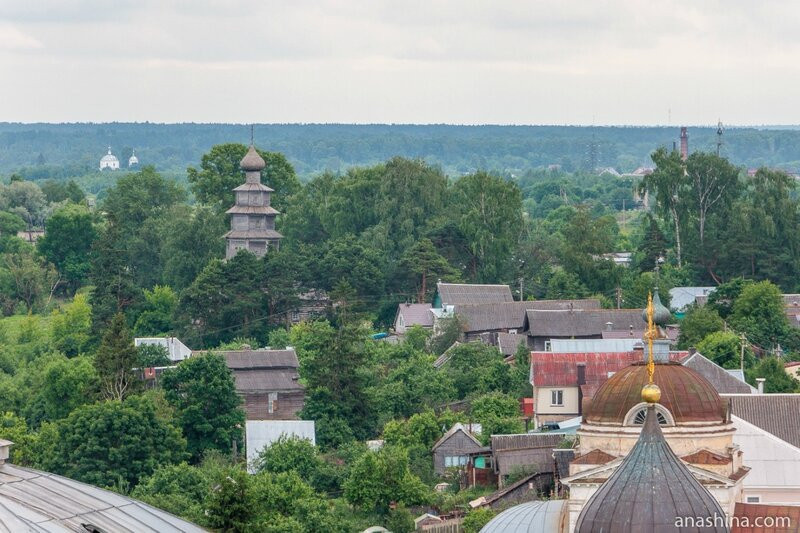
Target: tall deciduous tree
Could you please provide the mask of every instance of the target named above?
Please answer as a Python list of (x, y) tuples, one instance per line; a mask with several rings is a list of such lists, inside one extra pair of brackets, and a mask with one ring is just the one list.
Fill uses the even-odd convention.
[(692, 205), (697, 217), (699, 241), (699, 250), (701, 263), (707, 268), (711, 276), (716, 277), (706, 255), (706, 227), (709, 216), (717, 210), (727, 207), (738, 194), (738, 169), (731, 164), (725, 159), (713, 154), (701, 152), (695, 152), (689, 156), (686, 162), (687, 178), (691, 184), (692, 196)]
[(788, 320), (784, 311), (783, 297), (778, 287), (768, 281), (750, 284), (745, 286), (733, 304), (733, 312), (730, 318), (730, 322), (737, 331), (746, 333), (748, 340), (765, 349), (771, 349), (779, 343), (785, 343), (789, 330)]
[(458, 178), (453, 187), (453, 208), (457, 214), (459, 228), (466, 238), (471, 252), (470, 268), (472, 277), (477, 281), (496, 282), (503, 274), (513, 251), (519, 240), (522, 227), (522, 199), (521, 192), (517, 185), (500, 177), (483, 172), (479, 172)]
[(686, 174), (686, 166), (679, 152), (675, 151), (668, 152), (665, 148), (660, 148), (651, 155), (653, 161), (656, 165), (654, 172), (644, 177), (639, 186), (640, 193), (649, 193), (652, 197), (665, 220), (673, 222), (677, 262), (679, 269), (682, 265), (682, 235), (681, 228), (688, 205), (688, 191), (690, 184)]
[(92, 256), (90, 274), (90, 280), (93, 286), (90, 301), (92, 308), (93, 328), (95, 335), (101, 335), (102, 330), (109, 324), (113, 316), (119, 312), (124, 312), (140, 298), (141, 291), (137, 289), (125, 252), (125, 238), (121, 233), (118, 225), (111, 220), (106, 226), (92, 247)]
[(400, 271), (406, 274), (406, 277), (413, 281), (416, 288), (417, 303), (422, 303), (426, 301), (433, 291), (436, 281), (440, 279), (446, 282), (455, 282), (460, 281), (460, 274), (443, 256), (438, 253), (430, 239), (424, 238), (418, 241), (409, 249), (405, 252), (400, 262)]
[(93, 223), (91, 214), (85, 206), (73, 204), (68, 204), (53, 213), (48, 220), (46, 233), (37, 243), (37, 247), (42, 255), (58, 269), (71, 289), (75, 290), (84, 282), (89, 272), (90, 266), (89, 256), (96, 233)]
[(105, 397), (111, 399), (122, 400), (136, 390), (139, 380), (133, 370), (138, 361), (137, 354), (132, 337), (125, 323), (125, 316), (121, 313), (116, 313), (104, 335), (95, 357), (95, 365), (102, 384), (102, 390)]
[(212, 450), (230, 452), (234, 443), (241, 445), (244, 421), (244, 413), (240, 408), (241, 400), (236, 392), (232, 373), (228, 368), (223, 357), (216, 354), (207, 354), (186, 359), (175, 368), (164, 373), (162, 377), (162, 384), (168, 401), (175, 408), (179, 424), (188, 443), (188, 449), (194, 460), (199, 460), (205, 451)]
[(186, 458), (185, 443), (179, 430), (157, 416), (155, 408), (151, 402), (141, 397), (132, 397), (125, 401), (107, 401), (77, 408), (57, 425), (57, 439), (43, 457), (41, 466), (50, 471), (81, 481), (103, 487), (116, 487), (123, 490), (136, 486), (140, 479), (151, 474), (161, 465), (177, 463)]
[[(188, 167), (187, 173), (192, 192), (199, 201), (210, 206), (218, 213), (222, 213), (234, 204), (234, 195), (232, 190), (244, 182), (244, 175), (239, 166), (241, 160), (247, 152), (247, 146), (235, 142), (213, 146), (210, 151), (202, 156), (200, 168)], [(284, 212), (289, 198), (300, 190), (300, 183), (296, 176), (294, 169), (282, 154), (257, 150), (266, 163), (266, 167), (262, 172), (262, 182), (275, 190), (272, 199), (272, 205), (279, 211)]]

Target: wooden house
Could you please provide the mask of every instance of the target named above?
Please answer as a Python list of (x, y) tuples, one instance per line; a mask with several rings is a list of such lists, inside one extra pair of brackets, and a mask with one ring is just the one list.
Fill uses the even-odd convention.
[(442, 436), (434, 445), (432, 449), (434, 465), (434, 472), (438, 475), (443, 475), (448, 468), (456, 468), (465, 469), (468, 463), (469, 459), (471, 453), (479, 451), (483, 449), (482, 445), (466, 426), (460, 423), (456, 423), (453, 427)]
[(297, 413), (304, 407), (305, 391), (299, 380), (299, 363), (294, 349), (288, 348), (281, 350), (244, 350), (220, 352), (234, 376), (237, 393), (242, 396), (247, 420), (298, 420)]

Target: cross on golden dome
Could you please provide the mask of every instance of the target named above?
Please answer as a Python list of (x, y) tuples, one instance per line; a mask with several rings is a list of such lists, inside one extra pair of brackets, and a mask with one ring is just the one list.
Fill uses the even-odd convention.
[(652, 293), (648, 293), (648, 304), (646, 310), (648, 326), (645, 334), (648, 344), (648, 360), (647, 364), (648, 378), (648, 384), (643, 387), (642, 392), (642, 400), (650, 404), (658, 403), (661, 396), (661, 392), (658, 386), (654, 382), (655, 365), (653, 351), (653, 340), (658, 337), (658, 331), (654, 321), (654, 307)]

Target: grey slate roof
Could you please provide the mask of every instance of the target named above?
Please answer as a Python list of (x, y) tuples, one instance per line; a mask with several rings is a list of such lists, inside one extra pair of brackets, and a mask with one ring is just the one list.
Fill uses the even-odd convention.
[(753, 388), (745, 382), (738, 379), (726, 370), (708, 359), (698, 352), (689, 356), (682, 361), (683, 366), (691, 368), (707, 379), (714, 387), (718, 393), (728, 393), (733, 394), (737, 393), (750, 394), (754, 392)]
[(404, 325), (408, 327), (415, 325), (426, 327), (433, 327), (433, 316), (430, 310), (432, 306), (430, 303), (402, 303), (398, 305), (398, 313), (403, 317)]
[(464, 433), (468, 438), (474, 442), (476, 446), (481, 447), (481, 443), (477, 439), (467, 428), (464, 424), (460, 423), (455, 423), (432, 447), (432, 451), (434, 451), (448, 440), (454, 435), (459, 432)]
[[(648, 407), (646, 419), (637, 442), (611, 476), (587, 501), (580, 513), (575, 528), (575, 533), (638, 531), (660, 533), (672, 532), (678, 530), (689, 531), (695, 528), (676, 528), (676, 518), (681, 517), (705, 518), (724, 517), (724, 512), (717, 501), (700, 483), (668, 446), (657, 420), (655, 406)], [(712, 521), (713, 526), (702, 529), (711, 532), (727, 532), (727, 528)]]
[(501, 332), (497, 334), (497, 344), (498, 348), (503, 355), (508, 356), (515, 355), (520, 343), (526, 343), (526, 336), (521, 334), (505, 333)]
[(772, 434), (796, 447), (800, 447), (800, 394), (722, 394), (723, 400), (730, 400), (732, 414)]
[(305, 390), (298, 380), (299, 376), (297, 370), (267, 369), (259, 369), (251, 370), (233, 370), (236, 391), (241, 393), (254, 392), (299, 391)]
[(247, 350), (218, 352), (225, 358), (227, 366), (233, 371), (236, 389), (239, 393), (252, 392), (301, 391), (305, 388), (299, 382), (299, 375), (298, 371), (299, 363), (294, 349), (286, 349), (282, 350)]
[(564, 434), (555, 432), (549, 433), (531, 433), (525, 434), (491, 435), (491, 445), (493, 452), (502, 451), (552, 447), (555, 448), (564, 438)]
[(239, 369), (287, 368), (299, 368), (299, 362), (296, 353), (294, 349), (284, 349), (282, 350), (246, 350), (226, 351), (220, 352), (225, 359), (228, 367), (234, 370)]
[(437, 292), (441, 300), (443, 305), (475, 304), (484, 303), (493, 303), (512, 302), (513, 299), (509, 285), (456, 284), (439, 282), (437, 285)]
[(606, 323), (611, 322), (611, 330), (628, 330), (632, 325), (635, 330), (642, 325), (642, 311), (638, 309), (616, 309), (612, 310), (602, 309), (546, 310), (529, 309), (526, 313), (524, 329), (529, 336), (544, 337), (565, 337), (600, 336), (608, 328)]
[(8, 463), (0, 464), (0, 532), (67, 532), (86, 531), (81, 524), (91, 524), (104, 531), (118, 533), (130, 532), (137, 533), (147, 531), (171, 533), (176, 532), (200, 533), (205, 530), (191, 523), (139, 501), (102, 489), (53, 474), (21, 467)]
[(454, 305), (453, 312), (461, 317), (468, 332), (485, 331), (508, 329), (522, 329), (525, 319), (526, 311), (531, 309), (546, 310), (591, 309), (600, 309), (600, 301), (592, 298), (582, 300), (541, 300), (478, 304), (472, 303)]
[(511, 507), (492, 518), (480, 531), (480, 533), (558, 533), (565, 509), (566, 500), (549, 500), (547, 501), (532, 501)]

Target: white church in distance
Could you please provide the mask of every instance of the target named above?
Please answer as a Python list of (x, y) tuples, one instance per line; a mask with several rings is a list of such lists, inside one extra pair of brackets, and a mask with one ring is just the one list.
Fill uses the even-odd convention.
[[(99, 168), (101, 170), (118, 170), (120, 167), (120, 163), (118, 158), (112, 154), (111, 148), (109, 145), (107, 154), (101, 158)], [(139, 165), (138, 159), (135, 155), (135, 151), (132, 151), (132, 154), (128, 161), (128, 169)]]

